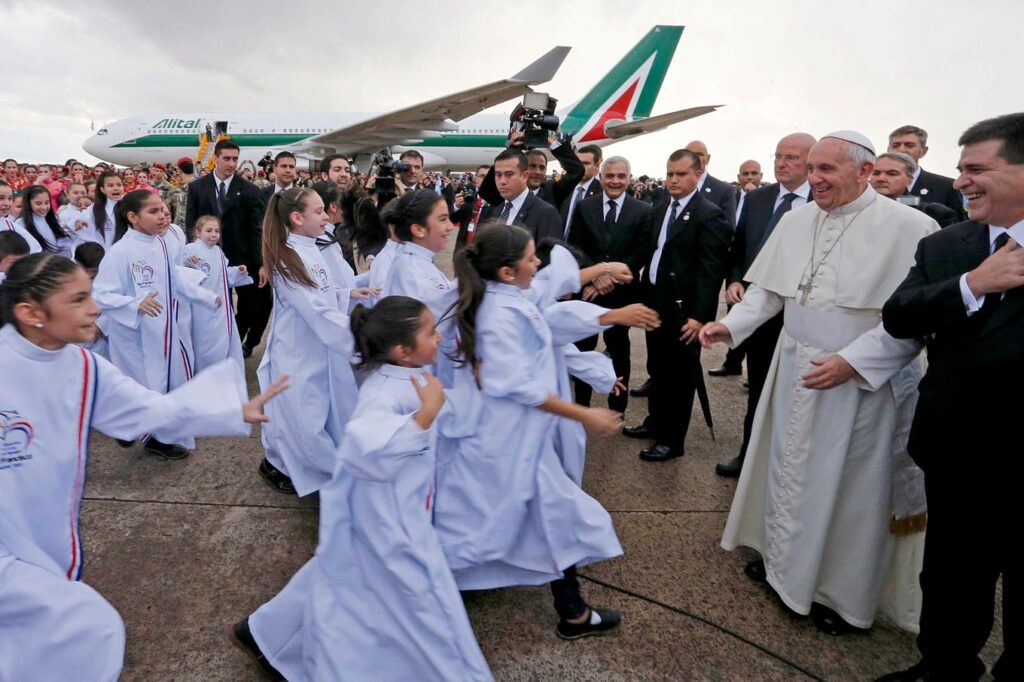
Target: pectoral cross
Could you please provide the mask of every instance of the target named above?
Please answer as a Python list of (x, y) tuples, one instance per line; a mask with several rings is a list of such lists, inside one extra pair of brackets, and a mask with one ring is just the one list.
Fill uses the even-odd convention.
[(799, 301), (800, 305), (805, 305), (808, 298), (813, 288), (813, 279), (809, 279), (799, 285), (797, 290), (801, 292), (801, 295)]

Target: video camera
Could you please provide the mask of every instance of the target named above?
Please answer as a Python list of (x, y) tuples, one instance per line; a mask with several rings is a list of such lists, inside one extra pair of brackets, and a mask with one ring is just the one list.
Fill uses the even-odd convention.
[(554, 115), (557, 101), (546, 93), (529, 92), (524, 95), (522, 102), (518, 104), (510, 116), (510, 131), (515, 132), (524, 132), (523, 145), (525, 149), (543, 148), (548, 146), (550, 133), (554, 133), (558, 130), (560, 123), (559, 117)]
[(397, 173), (407, 172), (412, 169), (411, 165), (405, 162), (393, 159), (389, 150), (382, 150), (373, 157), (371, 173), (376, 175), (374, 190), (383, 202), (385, 197), (392, 198), (395, 194), (395, 177)]

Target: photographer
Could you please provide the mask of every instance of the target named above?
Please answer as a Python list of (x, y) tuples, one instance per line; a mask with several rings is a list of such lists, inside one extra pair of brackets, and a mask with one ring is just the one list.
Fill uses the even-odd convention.
[(472, 242), (472, 237), (479, 222), (480, 215), (485, 203), (479, 192), (480, 187), (490, 172), (493, 180), (493, 174), (489, 165), (480, 165), (471, 181), (464, 181), (461, 191), (456, 194), (454, 200), (455, 211), (451, 213), (451, 221), (459, 225), (459, 230), (456, 242), (456, 250)]

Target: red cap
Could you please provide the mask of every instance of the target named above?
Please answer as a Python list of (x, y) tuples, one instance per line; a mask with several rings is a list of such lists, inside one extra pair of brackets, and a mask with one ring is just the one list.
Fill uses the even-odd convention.
[(152, 167), (156, 168), (166, 172), (167, 168), (166, 164), (160, 163), (156, 163)]
[(175, 165), (179, 166), (184, 163), (192, 163), (193, 159), (190, 157), (184, 156), (186, 157), (182, 157), (177, 160)]

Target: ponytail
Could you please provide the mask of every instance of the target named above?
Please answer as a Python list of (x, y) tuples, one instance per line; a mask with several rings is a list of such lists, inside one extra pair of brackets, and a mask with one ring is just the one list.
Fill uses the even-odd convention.
[(370, 309), (358, 304), (350, 316), (350, 326), (360, 357), (359, 368), (370, 367), (389, 362), (389, 352), (396, 346), (413, 347), (426, 306), (419, 300), (404, 296), (387, 296)]
[(395, 235), (398, 239), (404, 242), (412, 242), (414, 239), (411, 228), (416, 224), (426, 227), (429, 218), (437, 203), (446, 200), (432, 190), (424, 189), (405, 193), (398, 201), (388, 220), (393, 226)]
[(262, 227), (262, 236), (261, 253), (263, 263), (271, 275), (276, 274), (284, 280), (309, 287), (315, 287), (316, 285), (299, 256), (287, 243), (291, 212), (305, 210), (307, 201), (315, 193), (305, 188), (294, 187), (290, 189), (275, 193), (271, 198), (268, 204)]
[(459, 284), (459, 296), (453, 307), (460, 338), (459, 350), (452, 359), (475, 368), (478, 358), (476, 352), (476, 315), (486, 290), (486, 281), (496, 281), (498, 271), (503, 267), (514, 267), (522, 259), (526, 248), (532, 238), (529, 232), (517, 226), (494, 223), (482, 227), (477, 233), (474, 242), (456, 253), (453, 261), (455, 274)]

